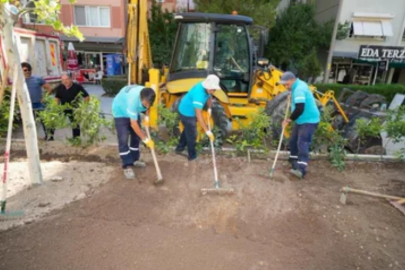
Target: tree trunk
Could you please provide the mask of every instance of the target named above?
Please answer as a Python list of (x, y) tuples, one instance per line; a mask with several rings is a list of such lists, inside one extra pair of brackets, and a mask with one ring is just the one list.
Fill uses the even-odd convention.
[(15, 65), (21, 65), (17, 46), (14, 40), (13, 33), (13, 29), (14, 21), (7, 10), (8, 4), (0, 3), (0, 24), (3, 44), (6, 55), (6, 63), (10, 66), (10, 70), (18, 70), (18, 77), (17, 81), (13, 81), (17, 88), (17, 95), (20, 107), (23, 124), (24, 134), (26, 146), (28, 165), (30, 179), (33, 184), (42, 184), (42, 172), (41, 170), (36, 127), (32, 111), (32, 106), (27, 86), (25, 82), (24, 75), (21, 68), (14, 69)]

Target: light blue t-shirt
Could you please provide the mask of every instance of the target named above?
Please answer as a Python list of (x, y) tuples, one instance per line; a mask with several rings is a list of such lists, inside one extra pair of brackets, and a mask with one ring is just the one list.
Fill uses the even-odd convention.
[(292, 86), (292, 94), (291, 111), (293, 112), (295, 109), (295, 104), (300, 103), (305, 103), (304, 108), (304, 112), (294, 121), (298, 124), (315, 124), (320, 122), (320, 113), (316, 104), (315, 99), (307, 84), (299, 79), (298, 78)]
[(112, 113), (115, 118), (129, 118), (133, 120), (138, 120), (139, 114), (144, 112), (148, 109), (142, 105), (140, 94), (144, 87), (139, 85), (130, 85), (122, 88), (118, 94), (114, 99), (112, 105)]
[(182, 99), (179, 106), (179, 112), (183, 115), (189, 117), (194, 117), (196, 116), (195, 111), (196, 108), (202, 110), (204, 107), (209, 97), (209, 95), (205, 89), (202, 85), (202, 81), (194, 86), (192, 88)]
[(46, 82), (43, 78), (36, 76), (32, 76), (28, 78), (26, 78), (26, 82), (30, 97), (32, 103), (40, 103), (42, 99), (42, 86), (46, 84)]

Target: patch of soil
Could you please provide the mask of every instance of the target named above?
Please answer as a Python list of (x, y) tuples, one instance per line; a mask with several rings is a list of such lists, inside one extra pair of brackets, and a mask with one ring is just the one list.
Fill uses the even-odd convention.
[[(405, 171), (404, 165), (371, 163), (349, 163), (347, 170), (340, 174), (327, 163), (320, 161), (311, 162), (309, 173), (304, 181), (298, 181), (288, 175), (288, 168), (280, 162), (273, 179), (269, 181), (268, 174), (272, 162), (259, 161), (247, 162), (245, 158), (232, 158), (218, 157), (219, 178), (223, 187), (235, 189), (234, 195), (201, 195), (200, 189), (215, 187), (210, 156), (201, 156), (197, 162), (190, 163), (178, 156), (159, 156), (159, 163), (166, 183), (160, 187), (152, 186), (157, 174), (149, 157), (145, 154), (148, 165), (147, 169), (136, 169), (137, 181), (124, 181), (121, 169), (117, 168), (102, 176), (110, 176), (110, 181), (99, 187), (96, 193), (51, 214), (39, 221), (0, 233), (0, 269), (191, 269), (195, 270), (216, 269), (233, 270), (280, 269), (403, 269), (405, 265), (403, 250), (405, 243), (405, 218), (399, 211), (383, 200), (349, 194), (347, 206), (339, 205), (339, 189), (345, 186), (377, 192), (389, 193), (393, 182), (389, 179), (403, 180)], [(405, 191), (398, 191), (398, 195), (405, 196)]]

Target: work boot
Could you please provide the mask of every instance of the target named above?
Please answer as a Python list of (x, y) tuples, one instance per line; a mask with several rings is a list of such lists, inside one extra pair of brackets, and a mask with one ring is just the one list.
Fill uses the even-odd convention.
[(131, 180), (135, 179), (135, 174), (132, 168), (130, 167), (125, 168), (123, 169), (124, 175), (125, 176), (127, 180)]
[(134, 167), (139, 168), (144, 168), (146, 167), (146, 163), (142, 161), (139, 160), (134, 162)]
[(291, 169), (290, 172), (290, 174), (294, 175), (296, 177), (301, 180), (301, 178), (302, 180), (304, 176), (303, 174), (300, 170), (296, 169)]

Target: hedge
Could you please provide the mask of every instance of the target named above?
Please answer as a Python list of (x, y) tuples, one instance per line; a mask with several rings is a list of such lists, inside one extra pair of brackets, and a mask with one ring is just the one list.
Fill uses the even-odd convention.
[(103, 88), (107, 96), (109, 96), (113, 97), (125, 86), (126, 86), (128, 81), (126, 77), (124, 76), (113, 76), (115, 77), (111, 77), (103, 78), (101, 82)]
[(405, 94), (405, 85), (401, 84), (393, 84), (389, 85), (385, 84), (371, 86), (363, 85), (354, 85), (334, 84), (314, 84), (320, 92), (324, 92), (328, 90), (333, 90), (335, 93), (335, 97), (338, 98), (341, 92), (345, 87), (353, 91), (360, 90), (372, 94), (379, 94), (386, 97), (387, 101), (390, 103), (393, 99), (396, 93)]

